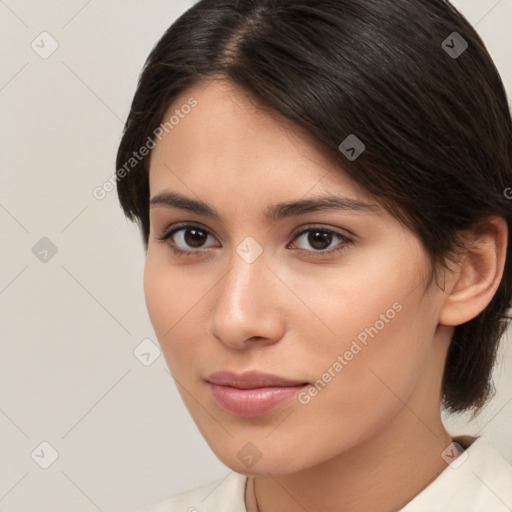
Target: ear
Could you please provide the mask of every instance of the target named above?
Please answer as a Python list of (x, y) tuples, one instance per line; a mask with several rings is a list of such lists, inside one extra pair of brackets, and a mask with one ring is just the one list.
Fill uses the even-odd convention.
[(439, 323), (450, 326), (456, 326), (464, 323), (476, 317), (480, 312), (484, 310), (492, 299), (501, 281), (503, 275), (506, 256), (508, 236), (508, 229), (506, 221), (501, 217), (490, 217), (468, 232), (467, 245), (468, 249), (458, 262), (456, 270), (452, 273), (445, 271), (446, 283), (445, 291), (446, 297), (440, 313)]

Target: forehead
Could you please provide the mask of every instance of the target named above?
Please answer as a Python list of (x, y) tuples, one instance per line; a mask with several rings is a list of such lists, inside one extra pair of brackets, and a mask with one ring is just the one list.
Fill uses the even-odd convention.
[[(161, 189), (178, 181), (191, 183), (196, 188), (207, 183), (227, 187), (240, 186), (244, 183), (250, 188), (265, 182), (280, 187), (292, 188), (303, 195), (312, 187), (316, 188), (315, 192), (328, 191), (335, 187), (340, 187), (355, 197), (370, 199), (369, 194), (343, 171), (338, 161), (326, 152), (322, 144), (305, 129), (259, 101), (244, 90), (229, 82), (218, 80), (201, 81), (179, 95), (165, 113), (163, 123), (173, 118), (172, 128), (164, 131), (152, 152), (150, 164), (150, 187), (152, 195)], [(176, 184), (182, 188), (184, 183)]]

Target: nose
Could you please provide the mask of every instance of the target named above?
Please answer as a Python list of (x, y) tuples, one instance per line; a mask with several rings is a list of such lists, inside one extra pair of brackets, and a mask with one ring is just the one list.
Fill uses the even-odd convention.
[(211, 317), (210, 328), (211, 334), (221, 342), (230, 348), (241, 349), (247, 348), (257, 342), (259, 346), (272, 344), (281, 339), (284, 333), (285, 316), (281, 306), (286, 303), (286, 297), (281, 297), (284, 286), (268, 268), (263, 254), (253, 262), (249, 263), (234, 253), (231, 263), (231, 267), (215, 288), (216, 292), (212, 298), (214, 306)]

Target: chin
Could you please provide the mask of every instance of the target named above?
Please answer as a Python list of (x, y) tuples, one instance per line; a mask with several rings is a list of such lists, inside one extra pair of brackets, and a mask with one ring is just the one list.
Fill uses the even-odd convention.
[(246, 466), (245, 464), (241, 464), (238, 459), (234, 460), (231, 458), (225, 458), (227, 459), (221, 460), (225, 465), (235, 472), (249, 476), (266, 476), (270, 475), (274, 476), (278, 476), (296, 473), (305, 468), (297, 466), (294, 461), (281, 458), (281, 460), (265, 460), (261, 459), (251, 467)]
[(253, 443), (244, 436), (242, 442), (238, 436), (236, 440), (231, 439), (229, 443), (224, 444), (221, 446), (214, 446), (210, 445), (210, 447), (219, 460), (233, 471), (249, 476), (268, 476), (268, 474), (275, 476), (290, 474), (301, 471), (314, 464), (314, 461), (309, 465), (305, 459), (302, 449), (298, 458), (296, 452), (291, 446), (287, 446), (283, 444), (278, 448), (274, 446), (264, 446), (264, 443)]

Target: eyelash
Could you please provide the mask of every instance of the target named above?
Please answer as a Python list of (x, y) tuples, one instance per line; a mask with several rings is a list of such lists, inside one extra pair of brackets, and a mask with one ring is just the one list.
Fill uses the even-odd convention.
[[(299, 249), (302, 253), (306, 253), (310, 256), (321, 258), (339, 253), (343, 253), (347, 250), (346, 246), (354, 243), (351, 239), (340, 233), (329, 229), (314, 226), (310, 226), (294, 234), (292, 239), (294, 240), (311, 231), (315, 231), (329, 234), (339, 238), (341, 242), (340, 247), (335, 249), (315, 251), (311, 250)], [(162, 243), (166, 243), (173, 252), (178, 256), (200, 256), (206, 251), (200, 249), (191, 251), (180, 249), (172, 241), (168, 242), (172, 238), (174, 234), (187, 228), (195, 228), (202, 231), (208, 235), (211, 235), (207, 230), (198, 225), (183, 223), (165, 231), (163, 235), (157, 238), (158, 241)]]

